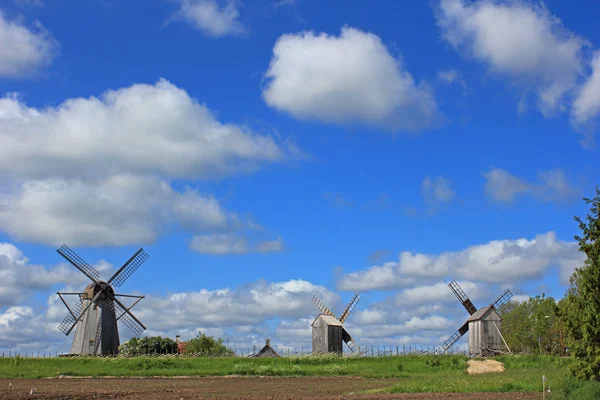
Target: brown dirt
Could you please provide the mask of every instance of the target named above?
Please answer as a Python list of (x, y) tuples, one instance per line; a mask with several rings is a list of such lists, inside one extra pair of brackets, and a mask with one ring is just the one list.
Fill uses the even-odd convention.
[(399, 381), (395, 379), (375, 379), (340, 377), (304, 377), (284, 378), (262, 377), (207, 377), (205, 378), (160, 378), (66, 379), (0, 379), (0, 399), (22, 400), (27, 399), (121, 399), (136, 400), (225, 399), (292, 399), (303, 398), (320, 400), (354, 398), (358, 399), (465, 400), (506, 400), (541, 399), (541, 394), (506, 393), (485, 393), (463, 394), (435, 393), (384, 395), (350, 395), (359, 391), (390, 387)]
[(486, 360), (471, 360), (467, 361), (468, 366), (467, 373), (471, 375), (475, 374), (496, 373), (500, 373), (504, 372), (504, 363), (494, 360), (488, 359)]

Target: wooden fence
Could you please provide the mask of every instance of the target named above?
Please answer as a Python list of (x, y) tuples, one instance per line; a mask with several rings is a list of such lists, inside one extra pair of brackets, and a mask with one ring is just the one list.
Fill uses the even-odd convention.
[[(435, 346), (429, 345), (411, 346), (363, 346), (356, 352), (345, 351), (341, 356), (352, 357), (372, 357), (395, 356), (418, 355), (451, 354), (468, 355), (468, 349), (455, 347), (451, 348), (445, 353)], [(15, 357), (28, 358), (54, 358), (59, 357), (82, 358), (96, 357), (99, 358), (111, 357), (118, 358), (127, 358), (136, 357), (124, 354), (112, 355), (71, 355), (66, 353), (42, 351), (17, 351), (9, 350), (0, 352), (0, 358), (11, 358)], [(144, 357), (179, 358), (186, 358), (203, 357), (212, 358), (235, 357), (253, 357), (261, 348), (246, 349), (236, 348), (230, 348), (230, 354), (217, 353), (213, 354), (205, 352), (199, 353), (170, 354), (166, 353), (153, 353), (144, 355)], [(282, 357), (303, 356), (313, 356), (311, 348), (275, 348), (276, 352)]]

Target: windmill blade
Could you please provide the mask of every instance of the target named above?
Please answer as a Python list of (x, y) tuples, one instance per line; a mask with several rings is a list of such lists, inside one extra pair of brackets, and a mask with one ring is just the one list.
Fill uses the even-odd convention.
[(351, 313), (356, 306), (360, 299), (359, 293), (355, 293), (354, 297), (353, 298), (347, 307), (342, 314), (339, 320), (342, 324), (344, 323)]
[(68, 261), (94, 282), (97, 283), (100, 276), (98, 272), (91, 266), (80, 257), (72, 250), (64, 244), (56, 251), (60, 254)]
[(453, 292), (470, 315), (472, 315), (478, 310), (473, 304), (459, 285), (454, 279), (453, 281), (448, 284), (448, 285)]
[(322, 313), (333, 317), (337, 319), (337, 318), (331, 311), (328, 307), (327, 308), (315, 294), (312, 299), (312, 301)]
[(349, 333), (343, 328), (342, 329), (342, 339), (348, 346), (352, 352), (355, 352), (358, 348), (358, 346)]
[(137, 337), (147, 328), (129, 311), (129, 309), (122, 304), (116, 297), (112, 297), (109, 301), (117, 316), (117, 319), (121, 320)]
[(508, 289), (506, 289), (505, 292), (492, 303), (492, 307), (493, 307), (497, 309), (504, 304), (506, 304), (513, 296), (512, 292)]
[(459, 340), (468, 330), (468, 322), (467, 322), (447, 340), (441, 345), (445, 352), (447, 350)]
[(67, 315), (59, 325), (59, 329), (66, 335), (70, 333), (85, 312), (97, 299), (103, 292), (99, 291), (91, 300), (81, 301), (74, 306), (74, 307), (70, 309)]
[(119, 287), (137, 270), (142, 263), (146, 261), (149, 256), (145, 252), (141, 247), (106, 283)]
[(100, 346), (101, 341), (102, 325), (102, 313), (99, 313), (99, 316), (94, 345), (95, 345), (94, 352), (94, 354), (98, 354), (98, 350)]

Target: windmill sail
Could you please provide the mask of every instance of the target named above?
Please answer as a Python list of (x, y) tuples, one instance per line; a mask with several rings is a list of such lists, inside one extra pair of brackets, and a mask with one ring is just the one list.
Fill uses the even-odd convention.
[(82, 300), (75, 305), (63, 320), (59, 326), (59, 330), (68, 335), (90, 306), (98, 299), (102, 292), (98, 292), (91, 300)]
[(360, 299), (360, 297), (358, 293), (356, 293), (351, 301), (347, 307), (342, 314), (339, 320), (343, 324), (348, 317), (356, 306)]
[(445, 352), (447, 350), (459, 340), (468, 330), (468, 322), (467, 322), (447, 340), (441, 345)]
[(81, 258), (72, 250), (64, 244), (56, 251), (61, 255), (74, 266), (91, 279), (92, 281), (97, 282), (99, 279), (99, 274), (97, 270), (96, 270)]
[[(127, 308), (116, 298), (111, 282), (116, 286), (122, 285), (141, 265), (149, 257), (141, 248), (106, 282), (99, 280), (99, 273), (66, 245), (63, 245), (56, 251), (92, 281), (85, 289), (83, 293), (58, 293), (69, 312), (59, 326), (59, 330), (68, 335), (77, 326), (71, 348), (71, 354), (117, 354), (119, 346), (119, 335), (117, 323), (119, 319), (138, 337), (146, 328), (130, 311), (133, 306)], [(80, 294), (80, 300), (74, 307), (70, 308), (61, 295)], [(138, 298), (134, 305), (145, 296), (122, 295), (120, 296)]]
[(472, 315), (478, 310), (473, 304), (459, 285), (454, 279), (453, 281), (448, 284), (448, 285), (453, 292), (470, 315)]
[(114, 275), (109, 279), (107, 283), (119, 287), (134, 273), (149, 256), (140, 248)]
[(322, 313), (333, 317), (337, 319), (337, 318), (331, 311), (328, 307), (327, 308), (315, 294), (312, 299), (312, 301)]
[(358, 348), (358, 346), (351, 336), (346, 330), (342, 328), (342, 339), (348, 346), (352, 352), (355, 352)]
[(511, 299), (513, 295), (511, 291), (507, 289), (507, 290), (492, 303), (492, 306), (497, 309), (501, 306), (506, 303)]
[(120, 317), (116, 318), (123, 322), (136, 336), (139, 336), (146, 328), (120, 301), (113, 297), (115, 311)]

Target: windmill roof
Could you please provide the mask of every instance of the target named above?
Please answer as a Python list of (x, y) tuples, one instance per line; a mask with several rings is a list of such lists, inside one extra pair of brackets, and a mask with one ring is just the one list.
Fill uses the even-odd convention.
[(480, 309), (470, 316), (467, 320), (467, 322), (476, 321), (481, 319), (485, 317), (488, 313), (492, 311), (497, 313), (492, 305), (490, 305)]
[[(328, 325), (333, 326), (343, 326), (343, 325), (338, 319), (326, 314), (320, 314), (315, 320), (315, 321), (320, 318)], [(314, 323), (314, 320), (311, 325), (311, 327)]]

